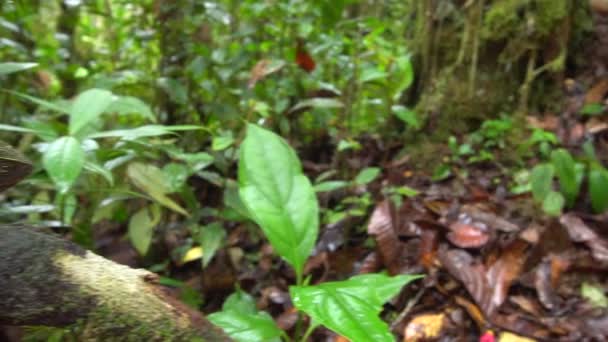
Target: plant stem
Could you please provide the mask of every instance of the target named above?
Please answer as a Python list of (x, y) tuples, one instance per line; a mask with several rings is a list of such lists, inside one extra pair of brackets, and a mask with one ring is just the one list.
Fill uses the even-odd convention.
[(306, 341), (308, 338), (316, 328), (318, 326), (315, 324), (310, 324), (305, 333), (300, 340), (300, 342), (306, 342)]

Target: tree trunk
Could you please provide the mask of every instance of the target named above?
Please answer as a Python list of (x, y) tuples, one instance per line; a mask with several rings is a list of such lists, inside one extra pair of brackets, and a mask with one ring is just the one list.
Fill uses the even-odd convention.
[(0, 230), (0, 315), (0, 324), (21, 325), (73, 326), (80, 335), (78, 340), (121, 341), (231, 341), (219, 328), (215, 327), (200, 313), (173, 299), (156, 282), (157, 276), (145, 270), (130, 268), (105, 259), (72, 243), (34, 228), (20, 225), (1, 225)]

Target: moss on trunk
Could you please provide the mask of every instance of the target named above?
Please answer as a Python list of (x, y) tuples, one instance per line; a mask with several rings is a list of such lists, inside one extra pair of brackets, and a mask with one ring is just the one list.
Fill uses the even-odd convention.
[(201, 314), (174, 300), (156, 282), (157, 276), (145, 270), (138, 270), (117, 264), (71, 243), (30, 227), (15, 225), (0, 226), (0, 261), (0, 322), (15, 325), (73, 326), (80, 335), (79, 340), (120, 341), (230, 341), (222, 331), (209, 323)]

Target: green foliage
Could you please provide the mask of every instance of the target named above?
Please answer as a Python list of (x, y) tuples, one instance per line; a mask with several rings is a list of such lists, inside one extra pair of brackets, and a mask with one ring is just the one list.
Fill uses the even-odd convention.
[(74, 101), (71, 106), (69, 113), (69, 134), (73, 136), (82, 136), (82, 130), (93, 123), (101, 114), (105, 112), (114, 100), (114, 95), (109, 91), (101, 89), (90, 89), (80, 94)]
[[(42, 155), (39, 164), (46, 172), (56, 193), (51, 211), (44, 212), (57, 218), (62, 224), (80, 226), (77, 236), (83, 236), (81, 242), (90, 241), (90, 224), (102, 218), (112, 218), (112, 210), (116, 210), (116, 206), (109, 207), (110, 211), (91, 214), (86, 211), (102, 206), (101, 202), (116, 203), (117, 193), (123, 199), (134, 197), (146, 197), (155, 203), (145, 206), (132, 216), (129, 223), (129, 236), (138, 253), (146, 254), (152, 240), (154, 229), (163, 217), (157, 204), (189, 217), (189, 212), (168, 195), (182, 190), (187, 178), (211, 164), (215, 159), (207, 153), (186, 153), (175, 147), (166, 147), (159, 143), (157, 148), (175, 158), (180, 162), (169, 163), (162, 169), (152, 164), (157, 155), (150, 148), (149, 142), (153, 139), (180, 131), (199, 130), (201, 126), (187, 125), (172, 126), (158, 125), (142, 125), (136, 128), (123, 128), (105, 131), (100, 129), (108, 122), (112, 122), (114, 127), (120, 125), (120, 120), (116, 123), (109, 118), (127, 118), (142, 121), (151, 121), (151, 110), (145, 103), (135, 98), (118, 96), (107, 90), (91, 89), (80, 94), (71, 102), (65, 101), (51, 102), (15, 92), (10, 93), (37, 105), (45, 111), (57, 112), (58, 116), (43, 116), (23, 122), (26, 127), (0, 124), (0, 129), (23, 133), (30, 133), (43, 141), (35, 146)], [(83, 196), (90, 202), (89, 207), (78, 206), (77, 196)], [(130, 185), (142, 191), (143, 195), (130, 191)], [(60, 121), (66, 114), (69, 120), (67, 126)], [(42, 182), (39, 190), (44, 191), (49, 187)], [(108, 188), (99, 188), (104, 179)]]
[(608, 299), (602, 287), (584, 282), (581, 286), (581, 295), (589, 301), (593, 306), (601, 308), (608, 308)]
[(132, 216), (129, 222), (128, 231), (129, 238), (136, 250), (142, 255), (148, 254), (147, 253), (151, 243), (154, 229), (157, 226), (161, 219), (160, 208), (156, 204), (152, 204), (141, 209)]
[[(587, 152), (588, 156), (577, 161), (567, 150), (562, 148), (551, 151), (551, 162), (539, 164), (533, 168), (530, 178), (531, 191), (536, 202), (541, 203), (544, 211), (550, 215), (555, 216), (559, 215), (564, 206), (569, 208), (573, 207), (579, 197), (581, 186), (586, 177), (588, 181), (588, 192), (593, 210), (597, 213), (601, 213), (608, 209), (608, 197), (605, 190), (608, 185), (608, 171), (597, 160), (593, 151)], [(556, 176), (559, 186), (559, 192), (553, 189), (554, 174)]]
[(421, 277), (404, 275), (392, 277), (381, 274), (366, 274), (353, 277), (347, 280), (338, 282), (328, 282), (313, 286), (290, 286), (290, 294), (296, 307), (310, 315), (314, 322), (325, 325), (325, 326), (352, 341), (393, 341), (394, 337), (390, 332), (386, 323), (377, 317), (384, 303), (396, 295), (404, 285)]
[(211, 322), (220, 327), (232, 338), (240, 342), (276, 342), (280, 341), (280, 336), (284, 333), (278, 328), (270, 315), (265, 312), (257, 310), (254, 299), (246, 293), (239, 290), (227, 298), (223, 305), (222, 311), (208, 315), (207, 317)]
[(38, 65), (35, 63), (23, 63), (7, 62), (3, 62), (5, 63), (0, 63), (0, 76), (3, 75), (9, 74), (20, 71), (25, 70), (36, 67)]
[[(401, 287), (419, 276), (399, 276), (392, 278), (378, 274), (356, 276), (346, 281), (327, 283), (311, 286), (303, 286), (303, 266), (314, 246), (318, 233), (318, 205), (312, 185), (302, 173), (299, 160), (291, 147), (279, 136), (258, 126), (248, 124), (246, 137), (240, 147), (239, 170), (239, 194), (250, 216), (262, 229), (277, 253), (295, 268), (298, 286), (290, 287), (290, 293), (296, 307), (310, 315), (316, 324), (322, 324), (354, 341), (376, 340), (381, 341), (393, 339), (387, 325), (377, 317), (383, 303), (400, 291)], [(216, 313), (212, 321), (221, 326), (232, 336), (240, 340), (257, 340), (267, 330), (262, 323), (259, 329), (250, 321), (257, 315), (242, 317), (243, 309), (230, 311), (225, 305), (223, 313)], [(374, 180), (380, 173), (380, 168), (368, 168), (361, 171), (355, 179), (354, 184), (364, 185)], [(247, 336), (237, 336), (238, 331), (247, 331)]]
[(205, 268), (213, 257), (218, 249), (223, 245), (226, 238), (226, 232), (220, 223), (216, 222), (199, 228), (199, 239), (203, 252), (202, 264)]
[(305, 261), (312, 251), (318, 232), (318, 205), (313, 188), (308, 179), (302, 172), (300, 163), (295, 153), (284, 140), (271, 132), (250, 124), (247, 128), (247, 135), (240, 148), (239, 171), (239, 189), (240, 197), (254, 220), (262, 229), (275, 249), (289, 264), (293, 266), (300, 282)]
[(534, 199), (539, 202), (542, 202), (552, 190), (554, 171), (553, 165), (549, 164), (539, 164), (533, 168), (530, 178), (531, 185), (531, 189)]
[(581, 179), (577, 174), (577, 167), (575, 161), (568, 151), (564, 149), (557, 149), (552, 152), (551, 157), (551, 161), (555, 169), (555, 172), (559, 180), (561, 193), (565, 196), (567, 206), (571, 207), (574, 203), (578, 195), (580, 189)]
[(371, 167), (361, 170), (354, 180), (354, 183), (358, 185), (364, 185), (369, 183), (376, 179), (380, 174), (381, 173), (381, 169), (376, 167)]
[(80, 143), (76, 138), (69, 136), (64, 136), (50, 143), (44, 151), (43, 162), (43, 166), (56, 185), (60, 193), (65, 194), (70, 188), (80, 174), (84, 165), (85, 153)]
[(596, 213), (602, 213), (608, 209), (608, 170), (597, 163), (592, 163), (590, 167), (588, 178), (589, 180), (589, 191), (592, 205), (593, 209)]

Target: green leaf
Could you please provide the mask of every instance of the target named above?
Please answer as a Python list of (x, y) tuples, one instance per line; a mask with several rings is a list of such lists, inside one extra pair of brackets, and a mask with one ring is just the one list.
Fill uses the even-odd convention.
[(580, 113), (583, 115), (593, 116), (598, 115), (603, 113), (605, 108), (602, 104), (598, 103), (589, 103), (591, 104), (587, 104), (582, 108)]
[(156, 122), (156, 118), (153, 113), (149, 106), (144, 102), (138, 98), (130, 96), (120, 96), (115, 99), (108, 107), (106, 111), (116, 113), (120, 115), (137, 114), (141, 115), (144, 118), (146, 118), (153, 122)]
[(160, 209), (157, 205), (153, 204), (141, 209), (130, 218), (128, 229), (128, 234), (131, 242), (140, 255), (145, 255), (148, 251), (152, 240), (154, 229), (161, 220)]
[(354, 182), (358, 185), (363, 185), (367, 184), (371, 182), (377, 178), (381, 172), (381, 169), (377, 167), (369, 167), (360, 171), (356, 177), (355, 178)]
[(168, 192), (179, 192), (184, 185), (185, 185), (188, 178), (191, 174), (191, 170), (187, 165), (175, 163), (167, 163), (163, 168), (164, 177), (168, 186)]
[(581, 288), (581, 293), (582, 297), (586, 298), (593, 306), (603, 308), (608, 308), (608, 299), (605, 294), (605, 292), (601, 287), (597, 285), (593, 285), (583, 281)]
[(435, 168), (433, 172), (433, 174), (431, 178), (432, 181), (441, 181), (446, 179), (452, 175), (451, 167), (447, 164), (441, 164)]
[(257, 311), (253, 298), (244, 292), (238, 291), (227, 298), (223, 306), (222, 311), (211, 314), (207, 316), (212, 323), (220, 327), (233, 339), (240, 342), (279, 342), (282, 332), (277, 326), (272, 317), (265, 312)]
[(29, 69), (37, 66), (39, 64), (35, 63), (22, 63), (10, 62), (6, 62), (4, 63), (0, 63), (0, 75), (4, 75), (20, 71)]
[(552, 189), (553, 177), (554, 173), (554, 169), (553, 165), (549, 164), (539, 164), (533, 168), (532, 172), (530, 175), (530, 180), (532, 192), (534, 198), (537, 202), (541, 203)]
[(0, 130), (10, 131), (10, 132), (29, 133), (36, 133), (36, 131), (35, 130), (23, 127), (10, 125), (2, 124), (0, 124)]
[(215, 222), (200, 228), (200, 237), (199, 235), (200, 242), (203, 252), (203, 267), (206, 267), (222, 244), (225, 240), (226, 236), (226, 232), (220, 223)]
[(86, 161), (84, 165), (85, 170), (89, 171), (96, 174), (100, 175), (107, 180), (110, 185), (113, 186), (114, 182), (113, 176), (111, 171), (96, 163), (88, 161)]
[(278, 254), (294, 267), (300, 281), (304, 264), (313, 249), (318, 233), (318, 205), (314, 190), (308, 179), (302, 172), (300, 163), (293, 149), (279, 136), (250, 123), (247, 127), (247, 135), (240, 148), (239, 174), (239, 193), (242, 200), (254, 220), (261, 228)]
[(341, 101), (331, 98), (312, 98), (310, 99), (303, 100), (297, 103), (294, 107), (289, 110), (290, 113), (298, 111), (298, 110), (310, 107), (315, 108), (321, 108), (330, 109), (337, 108), (341, 108), (345, 105)]
[(155, 166), (137, 162), (133, 162), (127, 168), (127, 174), (134, 185), (142, 190), (160, 204), (185, 216), (189, 216), (185, 209), (184, 209), (167, 196), (165, 195), (170, 192), (170, 190), (166, 182), (164, 173), (160, 169)]
[(401, 187), (397, 187), (393, 190), (398, 194), (407, 197), (414, 197), (421, 193), (417, 190), (413, 188), (406, 186), (399, 186)]
[(84, 165), (85, 159), (85, 155), (80, 143), (75, 137), (65, 136), (56, 140), (49, 145), (44, 153), (43, 160), (43, 166), (61, 193), (66, 193), (78, 177)]
[(314, 286), (290, 286), (290, 293), (295, 307), (305, 312), (316, 322), (321, 324), (352, 341), (394, 341), (394, 337), (389, 330), (387, 324), (378, 317), (384, 303), (398, 293), (404, 285), (422, 276), (403, 275), (392, 277), (381, 274), (366, 274), (353, 277), (346, 281), (322, 283)]
[(97, 138), (118, 137), (124, 140), (134, 140), (143, 137), (158, 136), (170, 134), (176, 134), (173, 132), (178, 131), (202, 129), (202, 127), (193, 125), (175, 126), (151, 125), (146, 125), (132, 129), (124, 129), (100, 132), (88, 135), (89, 138)]
[(602, 213), (608, 209), (608, 171), (600, 165), (594, 162), (591, 167), (589, 173), (589, 193), (591, 200), (592, 207), (595, 213)]
[(564, 198), (561, 193), (554, 191), (550, 191), (544, 199), (542, 207), (544, 212), (551, 216), (559, 216), (561, 213), (564, 206), (564, 202), (565, 202)]
[(350, 184), (346, 181), (342, 181), (338, 180), (339, 181), (327, 181), (316, 184), (314, 187), (315, 192), (329, 192), (346, 187)]
[(109, 91), (95, 88), (86, 91), (78, 95), (74, 101), (70, 110), (69, 131), (71, 135), (75, 135), (88, 125), (98, 118), (101, 114), (105, 112), (116, 97)]
[(580, 189), (580, 182), (577, 178), (576, 164), (569, 152), (564, 149), (557, 149), (552, 152), (551, 156), (551, 160), (560, 183), (560, 189), (566, 201), (567, 206), (571, 207), (574, 205)]
[(391, 109), (395, 115), (401, 120), (410, 126), (415, 129), (420, 129), (420, 124), (418, 118), (415, 112), (401, 105), (394, 105)]
[(393, 96), (393, 101), (398, 102), (401, 95), (401, 93), (410, 87), (414, 79), (414, 72), (412, 63), (409, 56), (401, 56), (396, 59), (396, 66), (397, 70), (392, 74), (397, 75), (401, 75), (402, 78), (399, 80), (398, 85)]
[(57, 104), (40, 99), (23, 93), (8, 90), (7, 92), (34, 103), (44, 108), (52, 110), (60, 113), (69, 114), (69, 110), (70, 110), (68, 106), (64, 105)]
[(212, 150), (215, 151), (220, 151), (225, 149), (229, 147), (234, 143), (234, 139), (232, 133), (229, 131), (219, 136), (214, 137), (212, 141)]

